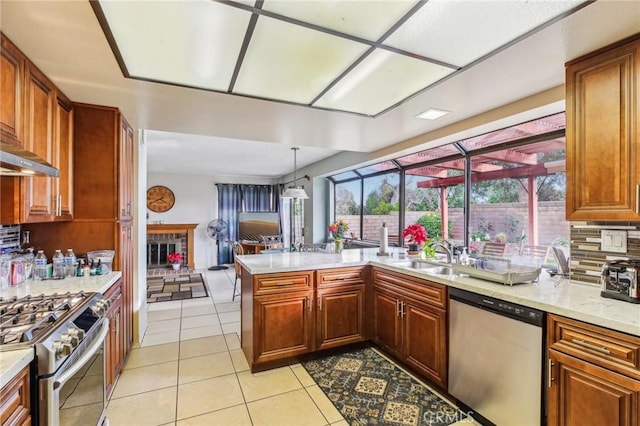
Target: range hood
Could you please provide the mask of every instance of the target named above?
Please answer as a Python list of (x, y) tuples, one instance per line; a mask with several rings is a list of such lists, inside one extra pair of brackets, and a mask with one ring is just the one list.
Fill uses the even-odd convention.
[(48, 176), (59, 177), (59, 170), (54, 167), (34, 154), (14, 146), (3, 143), (0, 146), (0, 176), (25, 176), (44, 175)]

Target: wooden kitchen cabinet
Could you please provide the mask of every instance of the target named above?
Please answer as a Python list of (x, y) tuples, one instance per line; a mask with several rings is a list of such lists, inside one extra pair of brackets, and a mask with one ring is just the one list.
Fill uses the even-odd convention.
[(111, 302), (107, 312), (106, 317), (109, 322), (109, 332), (105, 340), (104, 354), (105, 360), (105, 390), (107, 398), (109, 398), (122, 367), (124, 358), (124, 339), (122, 335), (123, 310), (122, 301), (121, 281), (119, 279), (105, 294), (105, 298)]
[(22, 147), (23, 141), (23, 101), (24, 79), (25, 58), (22, 53), (4, 34), (0, 33), (0, 99), (3, 99), (0, 103), (0, 142), (12, 145)]
[[(257, 275), (252, 276), (243, 271), (242, 282), (243, 301), (242, 306), (242, 346), (253, 373), (275, 366), (280, 362), (285, 365), (287, 359), (311, 352), (314, 348), (314, 271), (308, 271)], [(250, 301), (243, 295), (251, 294)]]
[(373, 341), (386, 352), (424, 377), (443, 388), (447, 388), (447, 321), (446, 302), (447, 294), (446, 287), (438, 284), (377, 268), (373, 268)]
[(317, 288), (316, 299), (317, 303), (316, 324), (316, 349), (321, 350), (366, 340), (365, 317), (365, 267), (345, 268), (321, 270), (317, 272)]
[(0, 109), (2, 142), (20, 146), (58, 169), (60, 173), (59, 177), (40, 176), (18, 177), (1, 176), (2, 216), (2, 223), (37, 223), (72, 220), (73, 214), (73, 108), (67, 97), (32, 63), (2, 35), (2, 84), (13, 85), (2, 88), (2, 100)]
[(548, 425), (561, 426), (592, 426), (609, 425), (640, 426), (640, 338), (554, 315), (548, 315), (548, 375), (547, 379), (548, 393)]
[[(112, 266), (113, 270), (122, 271), (122, 313), (120, 326), (125, 355), (130, 350), (133, 340), (133, 252), (132, 241), (133, 223), (130, 216), (122, 214), (122, 206), (128, 203), (121, 200), (121, 193), (132, 195), (133, 191), (133, 153), (123, 154), (123, 150), (133, 150), (133, 141), (122, 139), (133, 138), (133, 131), (117, 108), (73, 103), (73, 178), (74, 182), (73, 201), (73, 221), (44, 224), (30, 224), (23, 228), (31, 231), (32, 242), (43, 249), (50, 256), (63, 241), (65, 247), (71, 247), (78, 256), (94, 250), (111, 249), (116, 251)], [(121, 186), (128, 186), (125, 191)]]
[(566, 216), (568, 220), (640, 220), (640, 117), (640, 33), (630, 38), (567, 63), (566, 68), (566, 175), (567, 179)]
[(4, 426), (15, 426), (19, 425), (24, 426), (31, 425), (31, 403), (29, 366), (27, 366), (0, 390), (0, 424)]
[(256, 321), (260, 326), (256, 339), (256, 352), (254, 365), (291, 357), (307, 353), (313, 351), (313, 294), (310, 290), (306, 292), (299, 292), (269, 295), (256, 297), (254, 301), (255, 317)]

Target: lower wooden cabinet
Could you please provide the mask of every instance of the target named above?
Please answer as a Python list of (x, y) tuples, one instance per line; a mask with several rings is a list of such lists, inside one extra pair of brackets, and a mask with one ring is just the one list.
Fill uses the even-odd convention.
[(603, 425), (640, 426), (640, 338), (554, 315), (548, 315), (548, 375), (547, 380), (548, 426), (599, 426)]
[(548, 425), (587, 426), (617, 425), (622, 426), (640, 426), (640, 381), (632, 379), (554, 350), (549, 350), (549, 361), (551, 385), (548, 390)]
[[(427, 379), (443, 388), (447, 388), (447, 317), (444, 302), (446, 298), (446, 287), (441, 285), (386, 271), (373, 269), (373, 340), (385, 351)], [(439, 291), (441, 296), (435, 296)]]
[(108, 398), (110, 396), (117, 378), (121, 371), (125, 353), (124, 352), (125, 345), (122, 325), (123, 317), (123, 307), (122, 300), (121, 281), (119, 280), (105, 293), (105, 297), (111, 302), (107, 312), (107, 319), (109, 322), (109, 332), (105, 340), (104, 356), (105, 358), (105, 392)]
[(27, 366), (0, 390), (0, 424), (4, 426), (25, 425), (31, 425), (30, 384), (29, 366)]
[(313, 350), (313, 321), (312, 317), (313, 301), (313, 295), (312, 291), (256, 296), (254, 302), (254, 322), (255, 356), (254, 363), (258, 364), (296, 356), (309, 352)]
[(321, 350), (362, 341), (365, 339), (364, 324), (365, 285), (348, 285), (344, 287), (317, 290), (316, 341), (316, 349)]

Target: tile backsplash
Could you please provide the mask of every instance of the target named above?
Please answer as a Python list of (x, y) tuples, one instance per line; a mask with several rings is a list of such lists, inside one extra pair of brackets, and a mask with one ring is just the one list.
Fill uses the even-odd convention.
[[(608, 260), (621, 259), (640, 259), (640, 222), (601, 222), (582, 221), (570, 223), (570, 259), (571, 279), (587, 283), (599, 285), (599, 276), (602, 265)], [(602, 229), (623, 230), (627, 232), (627, 254), (601, 251), (601, 233)]]

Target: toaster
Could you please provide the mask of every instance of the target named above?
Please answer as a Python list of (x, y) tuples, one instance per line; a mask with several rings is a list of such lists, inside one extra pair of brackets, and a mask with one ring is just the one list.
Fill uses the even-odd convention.
[(605, 263), (602, 268), (601, 273), (601, 296), (604, 297), (622, 300), (633, 303), (640, 303), (640, 291), (638, 281), (640, 274), (640, 261), (628, 260), (617, 260)]

